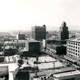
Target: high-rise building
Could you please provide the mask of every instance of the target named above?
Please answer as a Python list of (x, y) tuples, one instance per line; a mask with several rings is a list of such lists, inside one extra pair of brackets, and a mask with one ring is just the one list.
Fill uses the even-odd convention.
[(32, 29), (32, 38), (36, 40), (41, 41), (44, 39), (46, 39), (46, 26), (44, 25), (42, 26), (34, 26)]
[(63, 22), (62, 26), (60, 28), (60, 39), (63, 40), (69, 39), (69, 33), (68, 28), (66, 24), (66, 22)]
[(25, 34), (23, 34), (19, 33), (17, 36), (18, 40), (25, 40), (26, 38), (25, 39)]

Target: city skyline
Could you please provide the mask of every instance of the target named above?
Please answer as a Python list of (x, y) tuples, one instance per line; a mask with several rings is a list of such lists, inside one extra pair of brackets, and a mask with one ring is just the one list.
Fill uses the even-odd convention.
[(59, 28), (63, 22), (64, 21), (66, 22), (68, 27), (69, 27), (70, 31), (71, 29), (74, 30), (80, 30), (79, 25), (80, 27), (80, 18), (79, 20), (80, 14), (79, 16), (80, 12), (79, 8), (80, 6), (80, 0), (33, 0), (35, 1), (31, 0), (1, 0), (0, 3), (0, 32), (16, 30), (16, 31), (19, 30), (30, 31), (32, 26), (38, 25), (41, 26), (45, 24), (47, 26), (47, 30), (56, 30), (58, 29), (59, 31)]

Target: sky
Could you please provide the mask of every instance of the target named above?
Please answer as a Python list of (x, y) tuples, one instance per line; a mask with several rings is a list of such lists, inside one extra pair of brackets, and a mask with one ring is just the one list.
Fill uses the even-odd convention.
[(41, 26), (45, 24), (47, 26), (47, 30), (58, 30), (61, 25), (63, 21), (66, 21), (67, 25), (71, 31), (71, 29), (74, 30), (80, 30), (80, 0), (0, 0), (0, 31), (8, 31), (17, 30), (15, 31), (19, 30), (23, 30), (27, 31), (31, 30), (31, 27), (37, 25)]

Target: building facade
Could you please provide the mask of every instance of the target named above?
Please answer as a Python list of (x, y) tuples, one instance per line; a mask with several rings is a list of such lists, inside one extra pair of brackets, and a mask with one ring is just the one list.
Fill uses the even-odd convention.
[(28, 43), (29, 47), (29, 52), (31, 52), (36, 54), (37, 52), (37, 54), (40, 53), (41, 49), (41, 46), (39, 41), (31, 41)]
[(60, 28), (60, 39), (63, 40), (69, 39), (69, 33), (68, 28), (66, 24), (66, 22), (63, 22), (61, 27)]
[(76, 63), (80, 62), (80, 39), (71, 39), (73, 40), (69, 39), (71, 40), (67, 40), (67, 57), (70, 57), (67, 59), (69, 59), (74, 62), (78, 62)]
[(36, 40), (41, 41), (44, 39), (46, 39), (46, 26), (44, 25), (42, 26), (34, 26), (32, 29), (32, 38)]
[(26, 39), (25, 34), (23, 34), (19, 33), (17, 37), (19, 41), (20, 40), (25, 40)]

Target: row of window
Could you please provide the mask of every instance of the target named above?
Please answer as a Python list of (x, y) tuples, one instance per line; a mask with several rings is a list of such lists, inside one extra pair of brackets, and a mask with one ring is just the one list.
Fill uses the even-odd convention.
[(71, 41), (66, 44), (71, 44), (80, 46), (80, 42), (73, 42)]
[(80, 56), (80, 54), (76, 52), (68, 51), (67, 50), (67, 54), (74, 54), (76, 56)]
[(69, 57), (73, 58), (75, 57), (71, 54), (68, 54)]
[(71, 54), (68, 54), (68, 55), (71, 59), (76, 60), (77, 58), (78, 57)]
[(67, 48), (67, 50), (75, 52), (80, 52), (80, 50), (72, 48)]
[(71, 45), (67, 45), (67, 47), (75, 48), (78, 49), (76, 48), (80, 49), (80, 46)]

